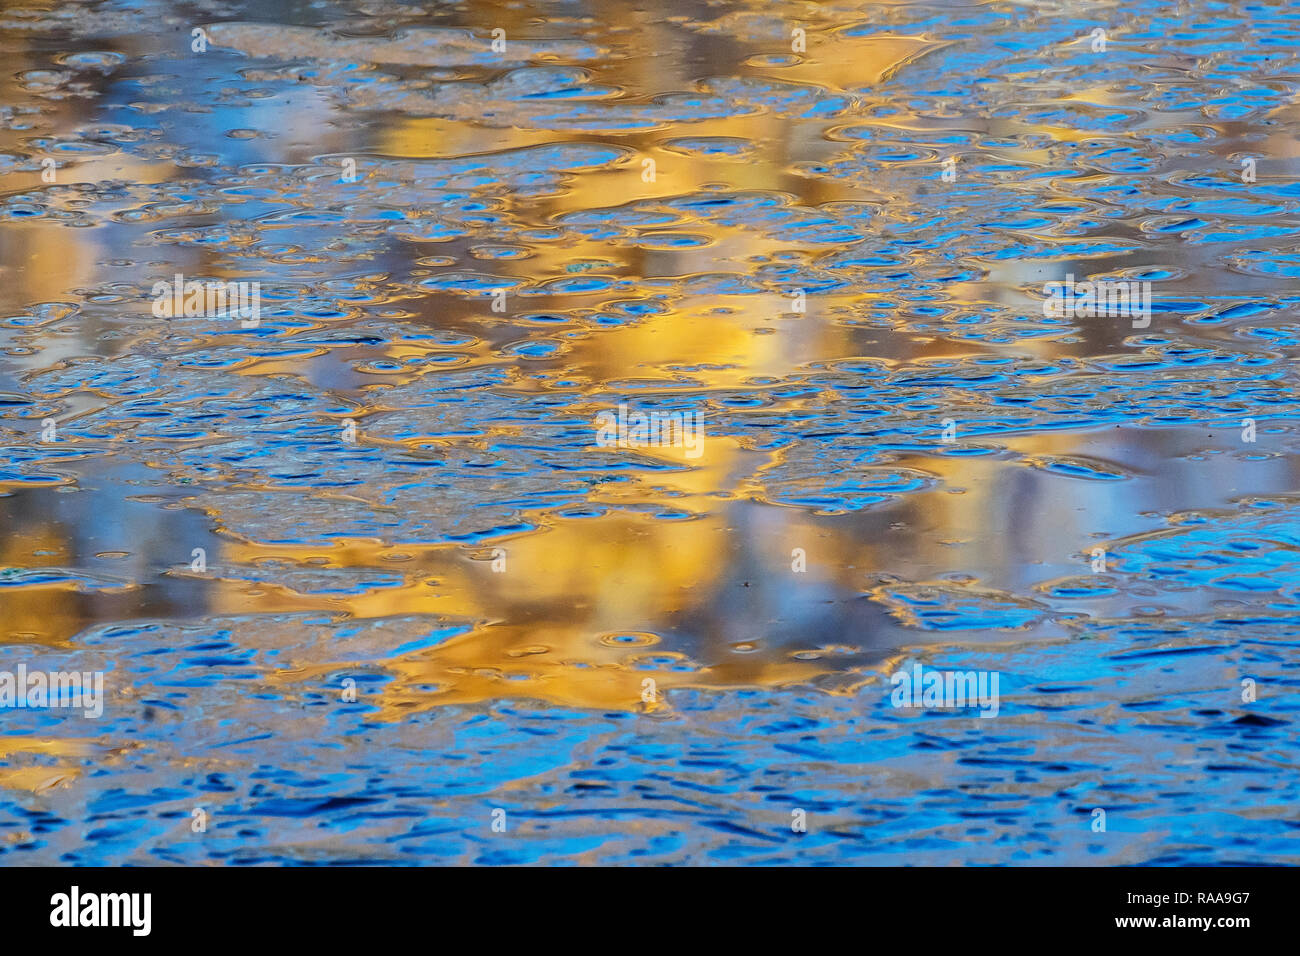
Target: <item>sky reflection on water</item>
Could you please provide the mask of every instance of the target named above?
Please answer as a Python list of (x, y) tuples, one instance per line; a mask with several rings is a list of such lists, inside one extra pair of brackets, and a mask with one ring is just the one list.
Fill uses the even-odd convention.
[[(195, 3), (193, 19), (168, 4), (75, 2), (0, 11), (0, 43), (8, 56), (0, 132), (0, 669), (104, 670), (109, 699), (98, 721), (54, 710), (0, 709), (0, 858), (6, 863), (1294, 863), (1300, 526), (1294, 378), (1300, 203), (1295, 127), (1300, 10), (1283, 4), (765, 4), (483, 3), (430, 9), (377, 0), (363, 4)], [(889, 674), (914, 665), (1000, 674), (999, 716), (893, 708)], [(175, 275), (261, 283), (261, 321), (251, 329), (223, 316), (154, 317), (152, 288)], [(597, 415), (623, 406), (702, 415), (702, 451), (597, 445)], [(1050, 315), (1044, 289), (1069, 277), (1151, 284), (1149, 325), (1127, 316)]]

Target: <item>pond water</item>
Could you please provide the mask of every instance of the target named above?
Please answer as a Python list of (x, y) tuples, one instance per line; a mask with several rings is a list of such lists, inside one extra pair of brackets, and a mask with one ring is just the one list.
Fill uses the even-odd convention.
[[(52, 706), (0, 706), (0, 863), (622, 863), (1125, 864), (1297, 863), (1300, 579), (1300, 438), (1293, 358), (1300, 346), (1300, 8), (1283, 3), (595, 2), (99, 2), (62, 0), (0, 10), (0, 613), (0, 671), (103, 673), (102, 715)], [(996, 676), (996, 707), (899, 706), (893, 675), (922, 669)], [(224, 307), (194, 288), (232, 282)]]

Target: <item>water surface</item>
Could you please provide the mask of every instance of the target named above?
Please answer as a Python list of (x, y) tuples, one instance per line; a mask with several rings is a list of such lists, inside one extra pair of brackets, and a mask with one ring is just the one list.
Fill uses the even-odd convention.
[[(1283, 3), (500, 3), (61, 2), (0, 11), (0, 482), (0, 666), (105, 672), (104, 716), (0, 709), (0, 859), (5, 863), (1296, 863), (1300, 513), (1297, 419), (1300, 9)], [(889, 674), (914, 665), (1000, 674), (999, 716), (891, 707)], [(260, 282), (261, 322), (249, 329), (227, 316), (155, 317), (153, 287), (175, 276)], [(622, 406), (702, 415), (701, 451), (598, 446), (597, 416)], [(1067, 278), (1151, 283), (1150, 321), (1045, 312), (1044, 286)]]

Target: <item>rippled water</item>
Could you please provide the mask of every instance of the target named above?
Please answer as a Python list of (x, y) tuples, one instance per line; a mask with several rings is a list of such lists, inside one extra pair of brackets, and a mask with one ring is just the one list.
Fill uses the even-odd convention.
[[(1296, 863), (1300, 519), (1295, 379), (1300, 279), (1300, 8), (1280, 3), (486, 3), (482, 4), (61, 2), (0, 11), (5, 70), (0, 149), (0, 667), (105, 672), (104, 715), (0, 708), (0, 862), (477, 862)], [(889, 675), (916, 665), (1000, 674), (999, 714), (894, 708)], [(260, 282), (261, 321), (250, 328), (226, 315), (155, 317), (155, 287), (175, 276)], [(701, 413), (700, 451), (598, 445), (597, 416), (620, 407)], [(1067, 278), (1151, 283), (1150, 320), (1048, 314), (1046, 284)]]

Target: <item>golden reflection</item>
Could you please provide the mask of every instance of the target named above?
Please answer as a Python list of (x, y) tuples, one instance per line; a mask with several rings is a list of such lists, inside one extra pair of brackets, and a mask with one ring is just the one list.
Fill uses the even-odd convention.
[[(95, 756), (100, 749), (88, 741), (77, 740), (0, 736), (0, 758), (8, 766), (0, 766), (0, 787), (40, 794), (53, 789), (71, 784), (83, 773), (82, 768), (68, 761)], [(39, 765), (11, 765), (16, 761), (26, 762), (31, 758), (42, 759)], [(43, 758), (63, 758), (52, 766)]]
[[(889, 114), (869, 121), (883, 130), (926, 129), (935, 121), (879, 87), (900, 69), (942, 46), (931, 37), (891, 35), (853, 37), (810, 21), (807, 52), (789, 57), (788, 25), (757, 14), (699, 24), (680, 18), (639, 33), (635, 5), (614, 3), (608, 60), (583, 66), (572, 84), (608, 88), (597, 106), (643, 106), (660, 93), (709, 91), (711, 77), (742, 76), (759, 84), (805, 84), (812, 95), (856, 104), (821, 116), (738, 98), (731, 116), (602, 127), (598, 109), (588, 131), (530, 129), (523, 108), (512, 123), (348, 110), (297, 76), (300, 112), (223, 106), (207, 135), (263, 125), (264, 136), (239, 141), (222, 176), (253, 164), (290, 166), (329, 154), (412, 159), (487, 155), (552, 143), (614, 146), (605, 165), (579, 172), (552, 170), (537, 194), (501, 189), (458, 197), (492, 209), (467, 235), (411, 242), (392, 232), (365, 196), (321, 179), (332, 213), (361, 217), (300, 227), (279, 224), (216, 242), (198, 242), (208, 224), (275, 213), (323, 211), (310, 184), (243, 187), (231, 177), (221, 216), (191, 198), (134, 231), (39, 222), (3, 223), (5, 299), (10, 308), (88, 299), (91, 291), (157, 273), (255, 274), (259, 268), (319, 299), (331, 299), (325, 281), (363, 270), (369, 301), (335, 300), (338, 315), (295, 314), (289, 328), (260, 340), (220, 330), (151, 326), (145, 306), (68, 323), (29, 352), (24, 332), (5, 333), (12, 366), (26, 371), (89, 355), (143, 356), (165, 339), (178, 350), (197, 342), (236, 375), (268, 386), (283, 377), (317, 394), (337, 419), (361, 405), (362, 442), (396, 448), (398, 441), (365, 434), (365, 416), (388, 407), (376, 382), (401, 386), (445, 371), (510, 366), (503, 392), (535, 397), (565, 379), (570, 411), (592, 420), (591, 468), (622, 459), (595, 445), (595, 416), (633, 384), (646, 402), (670, 402), (679, 389), (707, 397), (799, 377), (842, 360), (867, 356), (889, 367), (990, 353), (994, 346), (912, 331), (904, 315), (865, 336), (851, 324), (891, 298), (883, 292), (811, 295), (801, 313), (773, 282), (719, 295), (708, 276), (753, 277), (762, 266), (810, 262), (882, 238), (873, 219), (849, 242), (799, 243), (758, 221), (724, 225), (706, 210), (660, 226), (622, 228), (631, 212), (712, 188), (761, 191), (811, 216), (828, 203), (895, 205), (898, 223), (923, 217), (887, 173), (858, 182), (808, 174), (800, 167), (852, 158), (858, 145), (835, 134), (887, 101)], [(668, 447), (637, 452), (663, 469), (628, 469), (585, 494), (586, 517), (526, 512), (535, 529), (468, 545), (338, 539), (329, 546), (271, 544), (242, 536), (214, 492), (157, 445), (115, 479), (132, 493), (168, 481), (167, 507), (194, 520), (173, 547), (170, 530), (118, 545), (147, 561), (118, 604), (95, 604), (74, 581), (0, 588), (0, 641), (58, 646), (103, 619), (196, 619), (316, 614), (337, 622), (416, 619), (374, 649), (374, 664), (391, 678), (376, 697), (382, 721), (437, 705), (524, 696), (587, 709), (663, 710), (664, 692), (680, 687), (770, 686), (813, 681), (846, 668), (825, 651), (815, 612), (870, 592), (869, 574), (897, 567), (901, 551), (913, 567), (936, 573), (966, 557), (995, 574), (1018, 565), (1016, 545), (985, 533), (1010, 510), (999, 476), (1017, 454), (1082, 454), (1086, 441), (1060, 432), (1006, 445), (1006, 459), (902, 454), (891, 464), (935, 475), (937, 489), (918, 493), (883, 520), (870, 510), (833, 524), (781, 498), (768, 478), (792, 453), (720, 433), (707, 419), (701, 456)], [(79, 535), (49, 511), (0, 538), (0, 567), (72, 566), (94, 554), (98, 537), (126, 538), (116, 515), (82, 514), (97, 533)], [(290, 697), (346, 667), (323, 630), (310, 636), (268, 630), (261, 649), (283, 652), (264, 679)], [(475, 292), (425, 293), (418, 280), (469, 270), (534, 288), (578, 274), (625, 281), (593, 293), (516, 296), (502, 315)], [(172, 183), (197, 192), (192, 166), (111, 154), (69, 164), (66, 181)], [(1035, 279), (1037, 264), (1012, 264), (994, 278), (948, 283), (934, 297), (949, 308), (976, 307)], [(71, 779), (76, 769), (19, 767), (0, 770), (0, 785), (38, 791)], [(591, 315), (615, 300), (653, 298), (663, 310), (616, 327), (595, 327)], [(392, 575), (393, 581), (322, 590), (282, 570)], [(534, 335), (555, 336), (562, 349), (535, 369), (503, 348)], [(747, 633), (693, 631), (692, 622), (737, 611), (711, 602), (742, 601)], [(740, 157), (682, 152), (672, 141), (698, 137), (743, 140)], [(608, 210), (612, 236), (586, 237), (564, 227), (566, 214)], [(491, 3), (485, 8), (516, 37), (536, 27), (525, 10)], [(520, 436), (509, 427), (466, 440), (438, 440), (432, 456)], [(405, 630), (455, 629), (440, 643), (401, 653)], [(459, 66), (436, 82), (478, 87), (500, 72)], [(316, 501), (374, 503), (379, 490), (316, 490)], [(828, 386), (783, 408), (814, 410), (845, 398)], [(108, 399), (70, 386), (69, 407), (92, 414)], [(65, 102), (41, 123), (73, 125), (90, 109)], [(39, 175), (27, 169), (4, 176), (7, 189), (39, 191)], [(1093, 134), (1044, 125), (1025, 127), (1059, 144)], [(1018, 345), (1024, 355), (1053, 356), (1059, 345), (1049, 336)], [(206, 570), (185, 568), (192, 536), (210, 550)], [(273, 84), (278, 74), (250, 59), (244, 84)], [(897, 545), (889, 525), (910, 523), (934, 531)], [(462, 344), (429, 346), (416, 335), (430, 331), (463, 333)], [(812, 555), (806, 578), (795, 579), (788, 565), (795, 550)], [(827, 592), (805, 607), (785, 607), (808, 584)], [(771, 632), (791, 619), (799, 636), (775, 645)], [(556, 313), (563, 321), (547, 328), (524, 318), (528, 312)], [(410, 362), (450, 354), (456, 359), (431, 372)], [(136, 37), (134, 45), (157, 55), (168, 40)], [(665, 240), (685, 234), (703, 237), (700, 246), (678, 247)], [(836, 645), (870, 644), (865, 634), (834, 635)], [(359, 81), (335, 62), (316, 68), (341, 71), (337, 87)], [(493, 259), (491, 249), (517, 246), (520, 257)], [(1021, 150), (1020, 161), (1046, 161), (1044, 150)], [(205, 447), (217, 429), (182, 441)], [(366, 79), (383, 64), (358, 64)], [(1075, 99), (1106, 102), (1091, 89)]]

